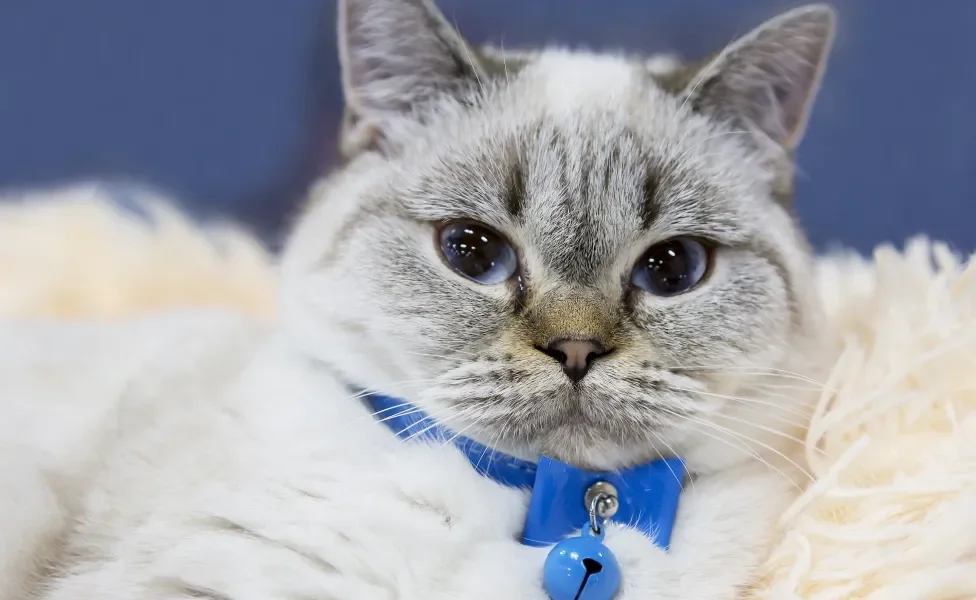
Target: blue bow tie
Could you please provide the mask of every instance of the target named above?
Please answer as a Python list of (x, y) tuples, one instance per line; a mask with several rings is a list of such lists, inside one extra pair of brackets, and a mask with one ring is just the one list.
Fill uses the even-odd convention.
[(545, 546), (557, 543), (583, 527), (589, 521), (585, 498), (588, 490), (600, 482), (611, 484), (616, 489), (619, 506), (611, 520), (638, 529), (666, 550), (669, 544), (685, 473), (684, 461), (677, 458), (657, 460), (620, 471), (608, 472), (585, 471), (563, 462), (543, 456), (535, 463), (497, 452), (469, 438), (456, 435), (411, 405), (396, 398), (371, 393), (364, 397), (375, 417), (402, 439), (423, 439), (453, 444), (469, 461), (476, 472), (506, 486), (528, 489), (532, 492), (522, 536), (522, 543), (532, 546)]

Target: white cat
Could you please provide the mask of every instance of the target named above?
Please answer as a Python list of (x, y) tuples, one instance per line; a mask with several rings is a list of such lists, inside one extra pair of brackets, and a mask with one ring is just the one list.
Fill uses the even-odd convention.
[[(427, 0), (339, 0), (340, 46), (348, 108), (342, 142), (346, 164), (317, 187), (281, 261), (281, 324), (268, 328), (222, 313), (190, 312), (108, 324), (12, 323), (0, 327), (0, 532), (0, 598), (200, 599), (545, 598), (543, 564), (550, 549), (520, 543), (531, 491), (499, 484), (456, 449), (459, 438), (491, 447), (490, 459), (535, 460), (541, 456), (609, 474), (665, 456), (681, 456), (689, 472), (668, 551), (631, 523), (609, 520), (604, 541), (623, 572), (617, 598), (732, 598), (752, 581), (776, 519), (803, 480), (788, 458), (814, 392), (802, 388), (828, 363), (806, 242), (791, 216), (792, 160), (832, 42), (833, 11), (817, 4), (780, 15), (696, 66), (556, 49), (508, 54), (469, 46)], [(365, 389), (403, 400), (462, 437), (432, 443), (399, 437), (358, 396)]]

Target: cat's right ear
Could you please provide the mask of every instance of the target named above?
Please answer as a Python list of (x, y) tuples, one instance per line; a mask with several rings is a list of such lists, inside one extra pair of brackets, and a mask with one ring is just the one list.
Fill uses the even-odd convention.
[(444, 94), (457, 94), (484, 75), (474, 52), (430, 0), (338, 0), (338, 39), (346, 112), (341, 141), (343, 154), (351, 155), (366, 147), (382, 147), (384, 137), (404, 119), (417, 119), (425, 104)]

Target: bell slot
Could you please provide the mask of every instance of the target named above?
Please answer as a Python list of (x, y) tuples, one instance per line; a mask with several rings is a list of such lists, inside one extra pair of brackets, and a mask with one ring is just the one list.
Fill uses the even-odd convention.
[(588, 580), (591, 575), (601, 572), (603, 568), (602, 564), (597, 560), (590, 558), (584, 558), (582, 562), (586, 570), (586, 572), (574, 600), (579, 600), (580, 597), (585, 589)]

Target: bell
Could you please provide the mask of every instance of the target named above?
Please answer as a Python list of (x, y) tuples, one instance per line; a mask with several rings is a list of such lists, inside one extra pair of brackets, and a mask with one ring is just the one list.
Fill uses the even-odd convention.
[(543, 575), (544, 588), (552, 600), (611, 600), (618, 590), (621, 578), (619, 565), (614, 555), (602, 542), (604, 535), (603, 530), (595, 533), (590, 526), (585, 526), (580, 536), (566, 539), (555, 545), (548, 555), (544, 564)]

